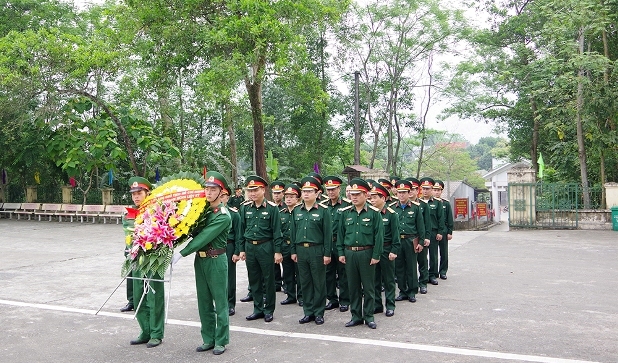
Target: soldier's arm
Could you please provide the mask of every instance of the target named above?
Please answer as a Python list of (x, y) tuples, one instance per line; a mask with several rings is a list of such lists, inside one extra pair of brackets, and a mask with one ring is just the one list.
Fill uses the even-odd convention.
[(372, 259), (380, 261), (381, 256), (383, 251), (384, 237), (384, 227), (380, 212), (374, 212), (373, 224), (374, 238), (374, 246), (373, 250)]
[(398, 215), (395, 213), (390, 213), (390, 220), (389, 225), (391, 229), (392, 242), (391, 253), (398, 255), (401, 247), (399, 221)]
[(283, 239), (281, 228), (281, 219), (279, 215), (279, 210), (275, 207), (271, 207), (272, 214), (271, 215), (271, 227), (273, 232), (274, 248), (274, 253), (281, 253), (281, 247)]
[(224, 232), (228, 233), (231, 222), (231, 218), (227, 214), (219, 213), (210, 221), (207, 226), (202, 229), (199, 234), (192, 239), (179, 253), (184, 257), (201, 249), (214, 240), (220, 233)]
[(241, 244), (243, 240), (242, 237), (241, 228), (241, 224), (240, 226), (241, 221), (240, 214), (238, 213), (231, 213), (232, 217), (233, 216), (232, 220), (232, 224), (234, 239), (234, 255), (239, 255), (240, 251)]
[(330, 259), (332, 248), (332, 239), (333, 233), (331, 217), (330, 213), (328, 209), (323, 209), (323, 223), (322, 230), (323, 228), (324, 254), (325, 258), (327, 255)]

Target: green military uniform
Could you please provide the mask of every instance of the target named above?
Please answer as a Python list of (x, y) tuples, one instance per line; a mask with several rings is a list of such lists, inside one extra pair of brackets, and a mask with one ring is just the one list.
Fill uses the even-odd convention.
[[(297, 256), (298, 271), (303, 298), (303, 310), (305, 316), (315, 318), (324, 316), (326, 297), (326, 287), (325, 283), (326, 273), (326, 267), (324, 263), (324, 257), (330, 257), (332, 246), (332, 226), (328, 209), (321, 205), (316, 200), (315, 204), (308, 210), (304, 202), (294, 208), (290, 226), (291, 248), (291, 254)], [(319, 182), (310, 176), (300, 180), (304, 188), (311, 188), (318, 190)]]
[(227, 242), (226, 253), (228, 264), (228, 306), (230, 313), (235, 314), (236, 292), (236, 264), (231, 260), (234, 255), (238, 256), (240, 252), (240, 244), (242, 243), (242, 239), (240, 215), (237, 209), (232, 207), (228, 208), (232, 222), (230, 230), (227, 237)]
[[(126, 212), (122, 217), (122, 224), (125, 235), (125, 247), (124, 254), (125, 258), (126, 258), (132, 245), (132, 236), (134, 229), (134, 216), (127, 218)], [(133, 283), (133, 279), (127, 279), (126, 288), (127, 306), (120, 310), (122, 311), (130, 311), (134, 309)], [(133, 271), (130, 271), (127, 276), (127, 278), (133, 277)]]
[[(439, 241), (439, 252), (440, 256), (439, 269), (439, 274), (441, 279), (446, 279), (446, 275), (448, 270), (448, 242), (449, 244), (448, 236), (453, 234), (454, 223), (452, 207), (448, 198), (435, 198), (442, 202), (443, 209), (444, 213), (443, 217), (445, 222), (446, 234), (443, 234), (443, 237), (441, 241)], [(435, 180), (434, 189), (444, 189), (444, 183), (439, 180)]]
[[(439, 242), (436, 237), (439, 233), (446, 239), (446, 229), (444, 221), (444, 213), (442, 203), (440, 200), (431, 197), (427, 199), (423, 198), (423, 202), (425, 202), (430, 214), (430, 230), (429, 237), (430, 241), (429, 252), (429, 260), (428, 279), (432, 284), (437, 285), (437, 278), (439, 273), (438, 266), (438, 256)], [(423, 178), (421, 181), (421, 187), (429, 187), (433, 188), (434, 180), (430, 178)]]
[[(227, 240), (232, 223), (230, 213), (222, 202), (218, 206), (211, 205), (212, 212), (208, 216), (204, 228), (179, 252), (183, 257), (195, 252), (194, 267), (195, 273), (198, 307), (201, 324), (201, 334), (203, 342), (203, 347), (212, 347), (219, 346), (223, 347), (229, 343), (229, 321), (227, 284), (228, 274), (228, 261), (226, 257)], [(218, 186), (223, 189), (228, 188), (224, 178), (219, 172), (209, 171), (206, 175), (206, 186)]]
[[(328, 304), (334, 308), (340, 305), (344, 310), (350, 303), (350, 301), (345, 270), (345, 264), (339, 262), (336, 244), (340, 211), (345, 208), (351, 205), (349, 200), (340, 197), (334, 204), (328, 197), (326, 201), (321, 202), (322, 205), (327, 206), (331, 216), (332, 230), (332, 240), (331, 263), (326, 266), (326, 288)], [(336, 188), (340, 187), (342, 183), (341, 179), (335, 176), (328, 176), (324, 178), (323, 187), (327, 189)], [(337, 281), (339, 284), (339, 295), (337, 295)]]
[[(301, 300), (302, 295), (300, 283), (298, 276), (298, 268), (296, 263), (291, 259), (292, 249), (291, 244), (290, 227), (293, 216), (293, 209), (291, 212), (287, 206), (286, 206), (280, 210), (280, 213), (283, 241), (281, 249), (283, 260), (281, 264), (283, 269), (283, 277), (284, 285), (287, 296), (285, 300), (281, 303), (292, 303)], [(301, 192), (299, 187), (294, 184), (289, 184), (285, 186), (285, 194), (294, 194), (299, 198)]]
[[(234, 195), (230, 196), (228, 203), (228, 205), (231, 209), (232, 208), (240, 209), (241, 204), (245, 201), (244, 197), (241, 192), (241, 195), (239, 196)], [(240, 189), (241, 188), (236, 188), (236, 190)]]
[[(399, 216), (393, 209), (385, 205), (380, 211), (384, 228), (384, 237), (383, 250), (379, 263), (376, 268), (375, 279), (375, 293), (376, 295), (374, 311), (383, 309), (381, 288), (384, 286), (385, 298), (385, 307), (388, 313), (395, 310), (395, 260), (391, 261), (389, 257), (390, 252), (398, 256), (401, 248), (399, 226)], [(382, 194), (386, 201), (390, 195), (390, 190), (381, 185), (372, 187), (372, 194), (377, 193)]]
[[(275, 181), (270, 184), (270, 189), (273, 196), (273, 202), (277, 203), (277, 206), (279, 210), (286, 207), (283, 201), (283, 199), (278, 203), (274, 201), (274, 193), (283, 193), (286, 184), (280, 181)], [(282, 265), (273, 262), (274, 274), (274, 278), (276, 291), (281, 291), (284, 283), (282, 273)]]
[[(412, 302), (416, 301), (415, 295), (418, 293), (419, 285), (417, 269), (417, 254), (415, 247), (418, 243), (422, 244), (426, 234), (424, 218), (419, 201), (409, 201), (402, 202), (398, 201), (389, 205), (398, 215), (401, 244), (401, 248), (396, 260), (396, 268), (397, 284), (400, 292), (396, 300), (401, 300), (408, 299)], [(416, 192), (412, 184), (408, 181), (398, 181), (396, 187), (398, 190)]]
[[(354, 205), (344, 208), (341, 212), (338, 230), (337, 249), (340, 256), (345, 256), (345, 265), (350, 296), (350, 308), (352, 316), (351, 322), (355, 324), (360, 323), (364, 320), (366, 324), (374, 322), (375, 286), (375, 265), (370, 265), (371, 259), (379, 260), (383, 252), (384, 230), (381, 215), (376, 208), (366, 204), (359, 212)], [(369, 192), (369, 185), (361, 179), (354, 179), (349, 183), (352, 187), (349, 192)], [(364, 301), (362, 299), (364, 294)]]
[[(278, 209), (275, 203), (265, 200), (259, 206), (252, 201), (244, 204), (241, 208), (241, 231), (244, 240), (239, 250), (246, 253), (246, 263), (251, 293), (253, 297), (254, 307), (253, 315), (273, 315), (275, 307), (275, 288), (273, 262), (275, 253), (281, 253), (282, 236), (281, 231), (281, 222)], [(247, 178), (248, 188), (267, 187), (266, 181), (257, 176), (251, 176)]]

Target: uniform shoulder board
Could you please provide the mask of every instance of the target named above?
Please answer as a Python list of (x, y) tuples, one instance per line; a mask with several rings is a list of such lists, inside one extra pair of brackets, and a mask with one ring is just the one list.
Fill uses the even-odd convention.
[(244, 202), (240, 204), (243, 205), (247, 205), (253, 202), (250, 200), (246, 200), (248, 201), (244, 201)]
[(321, 203), (317, 203), (318, 205), (326, 209), (328, 209), (328, 206), (325, 205)]
[(442, 201), (442, 199), (437, 197), (432, 197), (435, 199), (439, 201)]
[(222, 207), (221, 207), (220, 211), (222, 212), (220, 213), (227, 214), (229, 215), (230, 214), (228, 208), (224, 206)]
[(228, 209), (234, 212), (238, 212), (238, 209), (235, 207), (229, 207), (228, 205)]
[(396, 213), (392, 208), (388, 207), (387, 206), (387, 210), (391, 213)]
[(369, 205), (369, 209), (370, 208), (375, 211), (379, 212), (382, 211), (378, 208), (371, 205)]
[(282, 208), (278, 211), (281, 213), (285, 212), (287, 208), (287, 207), (283, 208)]
[(346, 198), (342, 198), (342, 202), (343, 201), (347, 203), (351, 203), (350, 204), (352, 203), (351, 200), (350, 200)]
[(279, 206), (275, 203), (271, 201), (267, 201), (267, 203), (271, 205), (272, 206), (277, 207)]
[(394, 202), (390, 204), (389, 203), (389, 207), (395, 206), (397, 203), (397, 201)]
[(339, 211), (341, 212), (352, 209), (354, 206), (355, 205), (351, 205), (340, 209)]
[(420, 202), (416, 201), (412, 201), (412, 203), (418, 206), (420, 205)]
[[(418, 199), (421, 201), (427, 204), (429, 201), (427, 201), (423, 199)], [(420, 203), (419, 204), (420, 206)]]

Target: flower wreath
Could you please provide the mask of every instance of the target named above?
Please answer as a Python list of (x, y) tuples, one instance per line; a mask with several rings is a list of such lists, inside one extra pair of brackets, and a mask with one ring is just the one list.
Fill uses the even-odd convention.
[(192, 235), (198, 234), (205, 225), (205, 221), (210, 210), (206, 199), (204, 187), (205, 182), (201, 175), (194, 173), (178, 173), (163, 179), (144, 200), (138, 209), (127, 208), (128, 213), (127, 218), (135, 218), (134, 228), (128, 248), (128, 253), (122, 271), (122, 275), (127, 276), (128, 272), (134, 270), (143, 275), (151, 277), (155, 274), (163, 276), (170, 263), (174, 248), (184, 242)]

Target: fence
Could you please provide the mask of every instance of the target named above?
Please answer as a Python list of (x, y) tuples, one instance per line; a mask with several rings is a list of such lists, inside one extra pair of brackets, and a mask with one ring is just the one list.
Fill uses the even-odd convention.
[[(37, 188), (37, 202), (46, 203), (63, 203), (62, 186), (47, 186), (39, 185)], [(71, 190), (71, 199), (70, 203), (77, 204), (102, 204), (102, 190), (97, 188), (90, 189), (86, 196), (85, 203), (83, 191), (75, 187)], [(26, 202), (26, 191), (22, 186), (16, 185), (8, 185), (6, 194), (7, 202), (19, 203)], [(114, 190), (112, 192), (112, 199), (111, 204), (128, 205), (132, 204), (131, 194), (126, 190)]]

